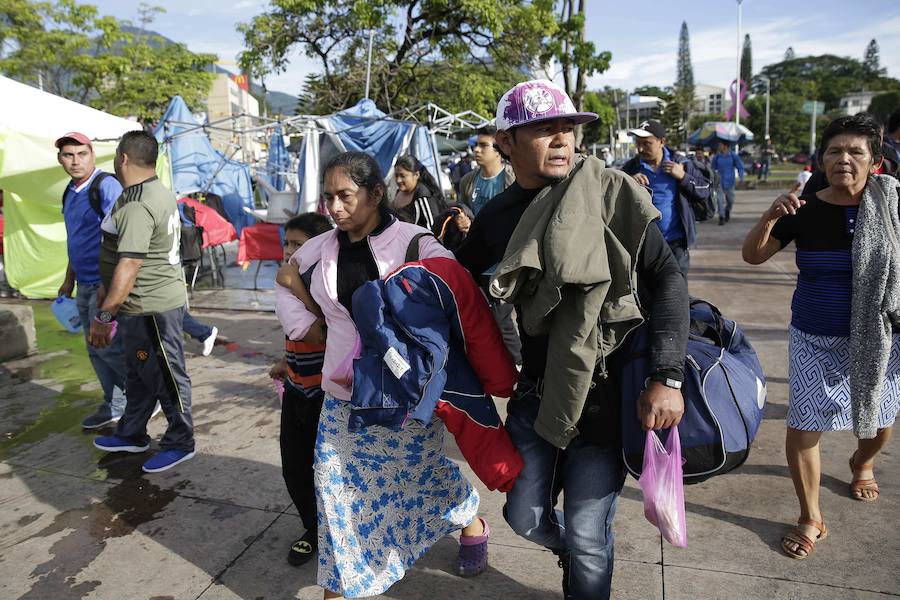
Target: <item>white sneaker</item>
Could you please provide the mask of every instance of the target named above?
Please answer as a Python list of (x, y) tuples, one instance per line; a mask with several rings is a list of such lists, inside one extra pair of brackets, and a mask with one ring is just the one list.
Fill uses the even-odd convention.
[(209, 356), (213, 350), (214, 344), (218, 334), (218, 330), (214, 325), (210, 334), (203, 342), (202, 356)]
[(159, 402), (157, 402), (153, 411), (150, 417), (151, 419), (157, 415), (162, 411), (161, 406)]

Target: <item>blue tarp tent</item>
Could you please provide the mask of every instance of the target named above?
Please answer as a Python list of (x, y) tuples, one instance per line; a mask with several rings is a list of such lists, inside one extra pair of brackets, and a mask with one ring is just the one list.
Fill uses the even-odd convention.
[(244, 207), (253, 209), (253, 196), (249, 166), (230, 160), (214, 148), (204, 131), (192, 124), (195, 120), (181, 96), (174, 96), (154, 132), (162, 150), (168, 153), (172, 172), (173, 190), (178, 196), (199, 191), (211, 192), (221, 197), (228, 220), (234, 225), (239, 236), (242, 227), (255, 223), (254, 217), (244, 211)]
[(300, 156), (298, 175), (301, 188), (299, 212), (316, 211), (320, 190), (321, 169), (332, 156), (345, 151), (361, 151), (372, 155), (378, 163), (386, 179), (390, 181), (396, 159), (400, 154), (411, 154), (417, 157), (436, 180), (440, 181), (438, 156), (433, 137), (426, 126), (407, 121), (399, 121), (391, 119), (377, 108), (373, 101), (364, 98), (355, 106), (332, 115), (313, 119), (305, 133), (303, 149)]

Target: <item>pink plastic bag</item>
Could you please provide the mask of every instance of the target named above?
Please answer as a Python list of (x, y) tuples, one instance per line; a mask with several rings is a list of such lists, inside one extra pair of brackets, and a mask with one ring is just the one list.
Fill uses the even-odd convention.
[(282, 380), (273, 378), (272, 380), (273, 384), (275, 390), (280, 403), (284, 402), (283, 401), (284, 387), (284, 383)]
[(657, 527), (665, 540), (676, 547), (687, 547), (686, 519), (684, 504), (682, 472), (682, 461), (679, 436), (677, 427), (672, 427), (665, 447), (655, 432), (651, 430), (647, 432), (644, 450), (643, 467), (639, 482), (644, 498), (644, 513), (647, 520)]

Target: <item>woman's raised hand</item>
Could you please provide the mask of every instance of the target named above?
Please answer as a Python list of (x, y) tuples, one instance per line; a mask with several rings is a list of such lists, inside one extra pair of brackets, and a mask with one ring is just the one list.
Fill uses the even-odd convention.
[(795, 215), (797, 210), (807, 202), (801, 199), (794, 193), (788, 193), (778, 197), (767, 211), (769, 220), (776, 220), (785, 215)]

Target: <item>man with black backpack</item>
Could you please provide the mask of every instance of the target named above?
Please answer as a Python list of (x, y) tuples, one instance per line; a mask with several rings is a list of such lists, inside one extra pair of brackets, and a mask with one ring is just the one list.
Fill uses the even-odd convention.
[[(97, 291), (100, 286), (99, 258), (101, 235), (101, 222), (120, 196), (122, 187), (115, 177), (98, 169), (95, 164), (95, 155), (90, 139), (82, 133), (70, 131), (55, 141), (58, 151), (58, 162), (72, 179), (62, 197), (62, 211), (67, 233), (68, 264), (64, 281), (57, 295), (71, 297), (77, 283), (76, 299), (83, 331), (86, 337), (97, 314)], [(81, 425), (87, 429), (93, 429), (117, 422), (124, 412), (126, 403), (125, 391), (125, 364), (121, 341), (117, 336), (110, 345), (101, 349), (87, 344), (88, 355), (103, 390), (104, 401), (97, 411), (84, 419)]]

